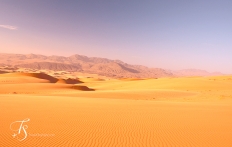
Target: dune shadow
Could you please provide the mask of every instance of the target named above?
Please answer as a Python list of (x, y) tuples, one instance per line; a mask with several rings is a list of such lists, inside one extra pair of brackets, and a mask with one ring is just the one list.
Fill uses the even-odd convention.
[(78, 85), (74, 85), (69, 88), (82, 91), (95, 91), (95, 89), (90, 88), (86, 86)]
[(76, 84), (83, 83), (83, 82), (77, 79), (73, 79), (69, 78), (67, 79), (58, 79), (56, 83), (70, 84)]
[(44, 79), (50, 81), (50, 83), (55, 83), (59, 80), (58, 79), (44, 73), (23, 73), (23, 75), (37, 78), (42, 79)]
[(66, 83), (69, 84), (76, 84), (83, 83), (83, 82), (77, 79), (72, 79), (70, 78), (66, 80)]
[(10, 73), (5, 71), (0, 71), (0, 74)]

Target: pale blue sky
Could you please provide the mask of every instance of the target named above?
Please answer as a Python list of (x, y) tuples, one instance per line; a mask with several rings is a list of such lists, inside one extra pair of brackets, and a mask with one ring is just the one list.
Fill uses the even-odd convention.
[(187, 0), (111, 0), (12, 0), (0, 0), (0, 52), (5, 53), (21, 53), (25, 54), (30, 53), (49, 55), (60, 55), (69, 56), (73, 54), (80, 54), (90, 56), (104, 57), (111, 59), (118, 59), (131, 64), (139, 64), (151, 67), (157, 67), (175, 70), (193, 68), (202, 69), (210, 71), (220, 71), (226, 73), (232, 73), (232, 1), (214, 0), (195, 0), (193, 1)]

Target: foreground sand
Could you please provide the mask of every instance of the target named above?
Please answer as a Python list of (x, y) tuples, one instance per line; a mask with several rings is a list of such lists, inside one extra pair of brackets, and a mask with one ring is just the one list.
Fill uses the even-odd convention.
[[(51, 79), (41, 79), (41, 76), (18, 74), (0, 74), (0, 114), (1, 118), (0, 129), (0, 147), (9, 147), (13, 146), (26, 147), (36, 146), (40, 147), (67, 147), (71, 146), (84, 147), (112, 146), (133, 147), (149, 146), (156, 147), (231, 147), (232, 145), (232, 83), (230, 76), (212, 77), (202, 78), (204, 77), (149, 79), (140, 80), (136, 79), (109, 80), (107, 79), (85, 78), (79, 79), (79, 83), (73, 84), (67, 84), (65, 80), (61, 80), (57, 83), (51, 82)], [(13, 137), (14, 132), (10, 128), (10, 124), (15, 121), (26, 119), (27, 117), (31, 120), (25, 123), (28, 127), (27, 131), (28, 135), (25, 140), (20, 141)], [(24, 137), (22, 132), (20, 137)]]

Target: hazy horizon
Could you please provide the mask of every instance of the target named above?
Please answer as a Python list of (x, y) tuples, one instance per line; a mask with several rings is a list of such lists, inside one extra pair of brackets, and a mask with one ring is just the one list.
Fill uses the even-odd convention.
[(4, 0), (0, 2), (0, 53), (34, 54), (68, 56), (75, 54), (84, 55), (90, 57), (100, 57), (115, 60), (117, 59), (130, 64), (134, 64), (173, 70), (192, 69), (199, 69), (213, 72), (232, 73), (231, 56), (232, 21), (230, 18), (230, 13), (232, 5), (232, 1), (196, 1), (192, 2), (178, 1), (140, 1), (136, 0), (132, 2), (128, 1), (95, 1), (91, 0), (87, 1), (57, 1), (53, 0), (49, 1), (9, 0)]

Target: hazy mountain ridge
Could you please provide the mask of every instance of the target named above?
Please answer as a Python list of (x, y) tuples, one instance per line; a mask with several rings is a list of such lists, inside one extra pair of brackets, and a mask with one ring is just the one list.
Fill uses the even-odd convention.
[(183, 77), (184, 76), (211, 76), (224, 75), (223, 73), (217, 72), (211, 72), (213, 73), (204, 70), (194, 69), (183, 69), (185, 70), (172, 71), (173, 74), (177, 76)]
[(200, 70), (191, 69), (176, 71), (165, 70), (160, 68), (149, 68), (145, 66), (139, 65), (131, 65), (119, 60), (111, 60), (106, 58), (90, 57), (85, 56), (76, 54), (68, 57), (60, 56), (48, 56), (33, 54), (29, 54), (25, 55), (21, 54), (0, 54), (0, 64), (5, 65), (24, 68), (39, 69), (43, 69), (59, 71), (63, 70), (64, 71), (71, 71), (75, 72), (76, 71), (86, 73), (92, 73), (101, 75), (106, 76), (120, 78), (131, 78), (135, 77), (140, 78), (154, 78), (165, 77), (188, 76), (202, 76), (217, 75), (221, 75), (221, 73), (217, 73), (213, 74), (206, 71)]

